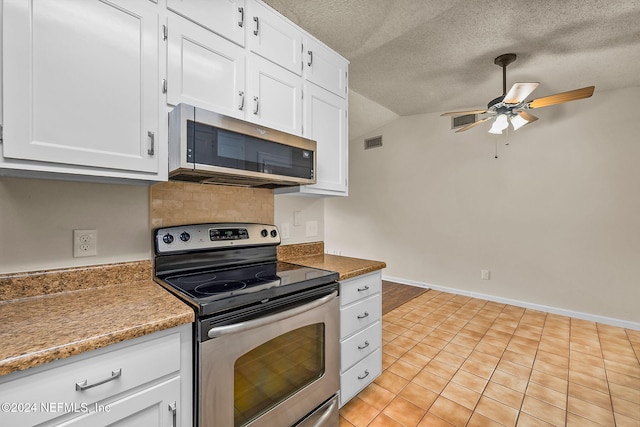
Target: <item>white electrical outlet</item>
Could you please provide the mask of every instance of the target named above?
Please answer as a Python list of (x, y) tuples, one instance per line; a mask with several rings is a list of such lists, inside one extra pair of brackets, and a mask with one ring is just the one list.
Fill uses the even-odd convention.
[(287, 223), (282, 223), (280, 229), (280, 234), (282, 239), (285, 239), (290, 238), (290, 225), (287, 221)]
[(97, 256), (97, 230), (73, 230), (73, 257), (80, 257)]
[(293, 214), (293, 220), (294, 226), (300, 226), (301, 224), (301, 211), (294, 211)]
[(486, 280), (490, 280), (490, 271), (488, 270), (481, 270), (481, 279)]
[(317, 221), (306, 221), (306, 237), (312, 237), (317, 236), (318, 232), (318, 226)]

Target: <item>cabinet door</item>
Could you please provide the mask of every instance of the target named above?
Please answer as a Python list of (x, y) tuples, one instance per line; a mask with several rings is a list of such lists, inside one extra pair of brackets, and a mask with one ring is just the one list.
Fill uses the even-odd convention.
[(158, 172), (159, 81), (158, 76), (158, 7), (148, 0), (88, 1), (65, 0), (47, 1), (4, 0), (3, 5), (3, 68), (4, 158), (17, 159), (141, 172)]
[(309, 83), (305, 83), (304, 96), (304, 136), (317, 141), (317, 184), (304, 187), (303, 191), (320, 193), (324, 192), (329, 194), (346, 195), (347, 189), (348, 148), (347, 137), (347, 100)]
[(248, 25), (248, 32), (250, 50), (298, 75), (302, 74), (301, 52), (302, 46), (302, 34), (300, 30), (283, 17), (265, 6), (257, 2), (252, 2), (250, 12), (251, 20)]
[(173, 105), (182, 102), (238, 118), (244, 118), (245, 98), (245, 54), (244, 49), (201, 27), (195, 25), (177, 16), (170, 16), (168, 23), (168, 70), (167, 103)]
[(180, 378), (176, 377), (160, 384), (144, 389), (114, 402), (89, 405), (85, 414), (64, 422), (58, 422), (54, 421), (49, 425), (53, 426), (80, 427), (108, 426), (119, 427), (134, 427), (145, 426), (152, 427), (179, 426), (180, 394)]
[(299, 135), (302, 133), (302, 78), (256, 55), (251, 55), (249, 59), (249, 97), (246, 102), (247, 106), (246, 117), (249, 121), (279, 130)]
[(348, 62), (344, 59), (314, 39), (306, 38), (304, 42), (303, 56), (304, 78), (333, 93), (343, 98), (347, 96), (347, 72)]
[(167, 0), (167, 8), (202, 26), (203, 27), (220, 35), (234, 42), (241, 46), (245, 45), (245, 0), (220, 0), (212, 1), (190, 0)]

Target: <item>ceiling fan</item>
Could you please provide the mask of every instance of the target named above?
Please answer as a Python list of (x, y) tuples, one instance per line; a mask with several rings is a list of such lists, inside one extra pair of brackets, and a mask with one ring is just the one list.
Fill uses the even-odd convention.
[(500, 134), (511, 124), (514, 131), (539, 119), (531, 114), (527, 110), (549, 106), (590, 97), (594, 93), (595, 85), (552, 95), (528, 101), (524, 101), (537, 87), (540, 83), (515, 83), (507, 93), (506, 88), (506, 67), (517, 59), (515, 53), (507, 53), (495, 58), (494, 63), (502, 68), (503, 76), (503, 94), (489, 102), (486, 109), (476, 110), (445, 112), (441, 116), (460, 116), (474, 114), (488, 114), (488, 116), (480, 119), (457, 130), (456, 133), (465, 131), (495, 117), (495, 120), (489, 132), (495, 134)]

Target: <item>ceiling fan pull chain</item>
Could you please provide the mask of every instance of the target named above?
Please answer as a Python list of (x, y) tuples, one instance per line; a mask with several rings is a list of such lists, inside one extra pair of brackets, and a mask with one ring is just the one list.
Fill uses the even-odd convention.
[(495, 159), (498, 159), (498, 137), (496, 134), (495, 139)]

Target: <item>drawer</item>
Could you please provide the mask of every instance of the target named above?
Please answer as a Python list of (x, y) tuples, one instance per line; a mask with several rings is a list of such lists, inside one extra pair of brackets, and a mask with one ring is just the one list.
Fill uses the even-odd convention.
[(381, 296), (378, 292), (378, 294), (340, 309), (340, 335), (341, 339), (347, 338), (351, 334), (368, 326), (381, 319)]
[(359, 361), (377, 349), (381, 347), (381, 341), (382, 331), (380, 321), (376, 321), (372, 325), (341, 342), (341, 372), (345, 371)]
[(379, 348), (372, 353), (360, 362), (341, 375), (340, 382), (340, 405), (341, 407), (360, 391), (373, 381), (376, 377), (380, 375), (382, 367), (382, 357), (381, 349)]
[(344, 306), (356, 301), (381, 292), (381, 272), (377, 272), (340, 282), (340, 291), (341, 305)]
[[(87, 357), (88, 353), (76, 357), (80, 359), (67, 364), (46, 370), (39, 370), (33, 374), (23, 371), (26, 375), (0, 385), (0, 402), (11, 402), (24, 407), (18, 409), (26, 409), (25, 405), (30, 405), (27, 411), (2, 413), (3, 425), (33, 425), (62, 415), (67, 412), (80, 412), (89, 405), (175, 372), (179, 372), (181, 367), (180, 362), (181, 341), (179, 332), (111, 351), (98, 350), (98, 355)], [(105, 381), (104, 383), (82, 390), (77, 390), (77, 384), (86, 382), (87, 386)], [(108, 381), (112, 376), (117, 377)]]

